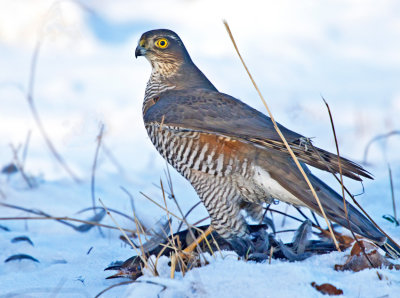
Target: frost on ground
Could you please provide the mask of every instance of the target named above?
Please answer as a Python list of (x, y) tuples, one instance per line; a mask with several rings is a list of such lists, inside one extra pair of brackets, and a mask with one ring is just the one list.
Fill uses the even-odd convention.
[[(35, 188), (29, 188), (20, 174), (0, 174), (0, 203), (43, 211), (49, 215), (87, 220), (93, 216), (93, 210), (79, 211), (92, 206), (91, 175), (100, 123), (106, 125), (98, 159), (94, 185), (96, 205), (100, 206), (99, 197), (107, 207), (132, 216), (132, 202), (121, 186), (131, 193), (137, 216), (150, 228), (165, 213), (139, 193), (141, 192), (163, 204), (159, 178), (165, 180), (165, 164), (147, 138), (141, 118), (141, 103), (150, 68), (146, 60), (134, 60), (134, 49), (142, 32), (156, 28), (169, 28), (181, 35), (193, 59), (221, 91), (235, 96), (262, 111), (263, 107), (236, 56), (220, 19), (227, 18), (244, 57), (278, 121), (288, 127), (313, 139), (318, 147), (335, 151), (328, 116), (320, 94), (327, 100), (332, 111), (342, 155), (358, 162), (363, 162), (367, 143), (375, 136), (400, 129), (400, 59), (400, 34), (396, 12), (400, 7), (396, 0), (381, 3), (349, 1), (345, 3), (309, 1), (308, 6), (290, 1), (260, 1), (249, 5), (243, 2), (214, 1), (154, 1), (152, 6), (146, 2), (116, 1), (58, 1), (44, 0), (32, 2), (7, 0), (1, 3), (0, 20), (0, 99), (0, 168), (13, 162), (12, 144), (22, 162), (26, 138), (30, 135), (24, 166), (26, 175), (34, 179)], [(0, 297), (91, 297), (121, 280), (105, 280), (111, 274), (102, 270), (112, 262), (127, 259), (136, 252), (119, 239), (120, 231), (94, 228), (83, 233), (55, 220), (0, 220)], [(310, 284), (332, 283), (348, 297), (397, 297), (400, 290), (400, 272), (386, 269), (366, 270), (357, 273), (333, 271), (334, 264), (344, 264), (347, 252), (336, 252), (293, 263), (275, 260), (270, 264), (257, 264), (237, 260), (233, 253), (208, 257), (210, 265), (189, 271), (184, 278), (178, 272), (174, 280), (169, 279), (168, 258), (161, 258), (159, 265), (160, 277), (142, 276), (134, 284), (116, 287), (105, 293), (103, 297), (194, 297), (322, 297)], [(364, 193), (356, 198), (384, 230), (396, 240), (400, 242), (400, 228), (381, 217), (393, 213), (387, 165), (392, 169), (395, 197), (400, 198), (400, 136), (394, 135), (372, 143), (366, 155), (369, 169), (376, 179), (361, 184), (344, 180), (354, 194)], [(51, 155), (33, 118), (24, 95), (27, 90), (31, 57), (39, 33), (42, 37), (34, 88), (34, 101), (48, 136), (81, 182), (74, 183)], [(184, 213), (199, 200), (189, 184), (172, 170), (175, 194)], [(24, 211), (0, 206), (0, 217), (26, 217), (39, 216)], [(282, 227), (282, 218), (277, 216), (273, 218), (278, 229), (294, 229), (299, 224), (288, 219)], [(187, 219), (193, 223), (207, 216), (201, 205)], [(135, 225), (125, 217), (113, 214), (121, 227), (135, 230)], [(340, 190), (328, 173), (318, 172), (318, 176)], [(24, 254), (38, 260), (26, 259), (6, 261), (10, 256)], [(174, 202), (167, 198), (168, 209), (179, 214)], [(290, 241), (292, 233), (281, 233), (282, 241)], [(107, 215), (100, 223), (115, 226)], [(289, 208), (288, 213), (299, 216), (296, 210)], [(273, 206), (285, 212), (286, 205)], [(79, 227), (80, 222), (67, 222)], [(179, 224), (173, 220), (173, 229)]]

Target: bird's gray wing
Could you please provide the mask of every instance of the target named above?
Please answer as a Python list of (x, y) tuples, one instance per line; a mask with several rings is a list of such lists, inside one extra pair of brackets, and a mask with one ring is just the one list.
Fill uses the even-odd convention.
[[(223, 135), (236, 138), (259, 147), (266, 147), (288, 153), (270, 118), (239, 100), (223, 93), (202, 89), (193, 89), (191, 90), (169, 90), (150, 100), (144, 108), (144, 119), (145, 123), (155, 122), (184, 129)], [(336, 155), (312, 146), (309, 140), (301, 135), (278, 124), (280, 129), (296, 155), (300, 160), (310, 165), (323, 170), (330, 170), (334, 172), (339, 172), (339, 165)], [(369, 173), (360, 166), (349, 160), (341, 158), (342, 171), (344, 175), (357, 180), (361, 180), (360, 175), (365, 177), (372, 178)]]

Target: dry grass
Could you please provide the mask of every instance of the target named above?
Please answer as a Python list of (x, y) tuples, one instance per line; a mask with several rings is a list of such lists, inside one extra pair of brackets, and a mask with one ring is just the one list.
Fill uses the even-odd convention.
[[(111, 218), (115, 225), (136, 252), (144, 264), (145, 268), (149, 268), (153, 273), (156, 277), (158, 275), (153, 263), (151, 268), (148, 263), (148, 258), (147, 258), (145, 253), (144, 252), (142, 243), (140, 243), (141, 252), (133, 243), (125, 232), (118, 224), (110, 212), (101, 200), (100, 198), (99, 201), (103, 207), (106, 211), (108, 216)], [(137, 228), (137, 232), (139, 233), (139, 231)], [(139, 236), (139, 240), (140, 242), (140, 238)]]

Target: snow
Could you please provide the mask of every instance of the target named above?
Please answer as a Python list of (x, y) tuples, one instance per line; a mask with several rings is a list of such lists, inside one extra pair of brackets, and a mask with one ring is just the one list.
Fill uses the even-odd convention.
[[(143, 127), (141, 105), (150, 67), (145, 59), (134, 59), (134, 50), (141, 34), (149, 29), (170, 28), (180, 35), (193, 59), (219, 90), (237, 97), (261, 111), (265, 111), (235, 53), (221, 20), (228, 21), (244, 58), (278, 121), (289, 128), (314, 139), (316, 146), (335, 151), (328, 115), (320, 95), (327, 100), (332, 111), (342, 155), (361, 163), (367, 143), (375, 136), (399, 129), (400, 125), (400, 26), (398, 1), (288, 1), (145, 1), (99, 1), (1, 0), (0, 5), (0, 167), (14, 160), (10, 144), (19, 149), (20, 159), (27, 136), (31, 131), (25, 166), (25, 172), (36, 180), (38, 186), (30, 190), (20, 175), (0, 175), (0, 202), (43, 211), (52, 215), (86, 219), (93, 216), (92, 209), (80, 214), (76, 212), (91, 206), (91, 171), (101, 123), (105, 125), (103, 144), (115, 158), (117, 163), (101, 148), (96, 172), (95, 199), (100, 198), (107, 207), (132, 215), (131, 201), (121, 185), (132, 194), (137, 215), (149, 228), (164, 215), (163, 211), (142, 196), (141, 191), (163, 205), (162, 192), (156, 187), (162, 178), (165, 186), (165, 163), (152, 146)], [(0, 224), (11, 231), (0, 230), (0, 297), (93, 297), (104, 289), (121, 281), (104, 279), (111, 274), (102, 270), (112, 262), (129, 258), (135, 252), (118, 238), (121, 232), (103, 228), (80, 233), (61, 223), (49, 220), (1, 220)], [(183, 278), (178, 272), (174, 281), (169, 278), (168, 260), (164, 257), (159, 265), (160, 277), (142, 276), (139, 283), (116, 287), (105, 293), (104, 297), (180, 297), (322, 297), (310, 284), (328, 282), (343, 290), (346, 297), (396, 297), (400, 291), (400, 272), (378, 269), (385, 279), (379, 280), (375, 269), (357, 272), (334, 272), (333, 265), (345, 262), (347, 252), (336, 252), (293, 263), (275, 260), (270, 265), (239, 261), (231, 251), (223, 256), (209, 257), (210, 265), (192, 270)], [(393, 213), (387, 166), (392, 167), (395, 197), (400, 196), (400, 137), (396, 135), (372, 144), (368, 153), (367, 169), (374, 174), (376, 180), (364, 182), (365, 193), (356, 198), (384, 230), (399, 241), (400, 230), (381, 216)], [(42, 38), (34, 90), (35, 103), (47, 133), (57, 149), (82, 183), (76, 184), (51, 155), (31, 114), (24, 94), (28, 88), (30, 62), (38, 35)], [(187, 182), (171, 169), (175, 194), (184, 213), (199, 200)], [(0, 206), (0, 217), (35, 216), (26, 212)], [(3, 262), (14, 254), (26, 254), (38, 259), (39, 263), (28, 260)], [(201, 205), (187, 218), (193, 223), (207, 215)], [(134, 229), (134, 223), (114, 213), (115, 218), (122, 227)], [(281, 228), (282, 217), (274, 217), (279, 229), (295, 228), (298, 224), (290, 220)], [(364, 190), (360, 183), (344, 180), (354, 194)], [(319, 177), (339, 189), (329, 174), (315, 170)], [(34, 244), (10, 241), (18, 236), (28, 236)], [(167, 200), (168, 207), (173, 213), (180, 214), (172, 200)], [(102, 223), (114, 226), (113, 220), (106, 216)], [(281, 234), (283, 241), (290, 241), (291, 233)], [(285, 211), (285, 205), (273, 206)], [(290, 207), (289, 213), (297, 215)]]

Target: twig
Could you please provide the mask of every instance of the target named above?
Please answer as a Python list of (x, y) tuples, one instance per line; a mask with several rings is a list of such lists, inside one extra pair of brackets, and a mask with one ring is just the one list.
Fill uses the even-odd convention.
[[(178, 210), (183, 218), (183, 222), (187, 225), (189, 233), (190, 233), (193, 239), (196, 239), (195, 235), (194, 235), (192, 230), (187, 220), (180, 207), (174, 194), (172, 180), (169, 169), (168, 164), (167, 166), (167, 171), (166, 176), (167, 174), (167, 180), (170, 190), (172, 199), (173, 199), (178, 209)], [(199, 246), (196, 246), (197, 252), (198, 250), (199, 255), (203, 256), (203, 257), (205, 261), (205, 258), (201, 249)]]
[[(79, 227), (73, 225), (66, 222), (64, 221), (71, 221), (83, 223), (88, 225), (99, 226), (106, 228), (117, 230), (119, 230), (119, 228), (112, 226), (98, 223), (98, 222), (83, 220), (67, 217), (44, 216), (31, 217), (26, 216), (28, 217), (0, 217), (0, 221), (5, 220), (55, 220), (66, 225), (71, 227), (77, 231)], [(122, 228), (125, 232), (135, 233), (136, 231), (128, 229)]]
[(141, 236), (143, 234), (146, 241), (148, 241), (147, 237), (146, 236), (146, 232), (143, 226), (143, 225), (139, 219), (136, 214), (136, 210), (135, 210), (133, 197), (129, 191), (123, 187), (119, 187), (127, 194), (130, 199), (131, 203), (134, 220), (136, 226), (137, 234), (142, 254), (146, 260), (150, 260), (151, 263), (153, 267), (153, 274), (158, 277), (157, 265), (156, 267), (157, 261), (155, 264), (153, 261), (146, 253), (146, 252), (142, 243)]
[[(179, 264), (184, 277), (187, 267), (182, 257), (182, 254), (178, 253), (178, 249), (181, 250), (181, 248), (179, 245), (179, 239), (177, 236), (176, 238), (178, 241), (178, 248), (175, 244), (175, 239), (172, 228), (168, 213), (167, 212), (168, 219), (170, 226), (171, 237), (172, 241), (170, 241), (172, 246), (176, 253), (171, 255), (171, 278), (174, 278), (175, 272), (175, 268), (177, 260), (179, 260)], [(183, 220), (188, 227), (188, 230), (193, 239), (196, 239), (190, 226), (187, 222), (181, 209), (175, 197), (173, 190), (172, 181), (169, 170), (167, 164), (167, 169), (166, 173), (167, 182), (169, 186), (171, 195), (180, 213), (183, 217)], [(162, 192), (164, 203), (167, 210), (168, 210), (163, 184), (160, 178), (160, 185)], [(197, 245), (196, 248), (198, 251), (199, 255), (202, 255), (201, 250)], [(205, 260), (204, 256), (203, 257)]]
[(257, 92), (263, 103), (277, 132), (282, 140), (295, 163), (303, 176), (309, 187), (314, 197), (325, 220), (329, 230), (332, 238), (338, 251), (341, 251), (331, 226), (326, 215), (322, 205), (315, 191), (315, 190), (307, 176), (305, 172), (287, 141), (280, 130), (267, 104), (258, 87), (248, 69), (239, 51), (230, 29), (228, 23), (225, 21), (223, 21), (227, 31), (233, 44), (238, 55)]
[(207, 216), (203, 218), (194, 223), (192, 226), (196, 226), (204, 221), (205, 221), (211, 217), (209, 216)]
[(319, 221), (318, 220), (315, 214), (311, 209), (310, 211), (316, 223), (316, 225), (320, 227)]
[[(184, 216), (184, 218), (188, 218), (186, 217), (198, 206), (203, 202), (200, 201), (198, 202), (189, 209)], [(182, 221), (181, 221), (178, 227), (177, 232), (178, 233), (180, 232), (180, 228), (181, 229), (184, 222)]]
[[(284, 227), (286, 219), (286, 217), (283, 217), (281, 225), (281, 227)], [(284, 213), (285, 212), (286, 214), (290, 205), (288, 204), (286, 204), (285, 209)], [(300, 211), (298, 208), (297, 210), (300, 212)], [(268, 210), (264, 211), (267, 212), (267, 211)]]
[(271, 244), (270, 251), (269, 259), (269, 263), (270, 265), (272, 260), (274, 248)]
[(7, 197), (3, 190), (0, 188), (0, 197), (4, 199)]
[(175, 272), (177, 260), (177, 254), (173, 253), (172, 252), (171, 258), (170, 256), (171, 261), (170, 278), (173, 279), (174, 279), (175, 275)]
[[(302, 223), (304, 222), (303, 220), (291, 215), (285, 213), (281, 211), (275, 209), (271, 209), (271, 207), (269, 210), (271, 213), (272, 216), (272, 212), (277, 213), (290, 218), (297, 221)], [(324, 231), (321, 227), (316, 225), (313, 223), (312, 222), (312, 227), (317, 229), (321, 231)]]
[(104, 128), (104, 124), (101, 123), (100, 128), (100, 130), (98, 136), (96, 137), (97, 143), (96, 149), (95, 151), (94, 160), (92, 165), (91, 178), (91, 191), (92, 205), (94, 213), (96, 213), (95, 208), (96, 210), (95, 195), (95, 176), (96, 172), (97, 164), (98, 157), (103, 135)]
[(122, 186), (120, 186), (121, 190), (127, 194), (130, 199), (135, 225), (139, 225), (140, 229), (141, 227), (141, 233), (145, 236), (146, 242), (147, 240), (146, 234), (147, 230), (142, 223), (136, 214), (135, 204), (134, 203), (134, 199), (132, 195), (127, 189)]
[(104, 153), (108, 158), (114, 165), (117, 169), (123, 176), (125, 175), (125, 171), (124, 169), (114, 155), (110, 149), (106, 145), (104, 141), (102, 141), (102, 150)]
[(99, 201), (103, 207), (106, 211), (109, 216), (120, 231), (131, 246), (136, 252), (144, 264), (146, 268), (150, 268), (148, 266), (148, 264), (144, 256), (143, 257), (137, 247), (133, 243), (122, 228), (121, 228), (106, 207), (100, 198)]
[[(306, 220), (310, 220), (311, 221), (302, 211), (300, 208), (301, 207), (294, 207), (304, 218)], [(285, 213), (288, 213), (286, 211), (285, 209)]]
[(276, 234), (283, 233), (291, 232), (295, 232), (298, 230), (294, 229), (285, 229), (287, 230), (282, 230), (275, 232)]
[(42, 43), (41, 37), (39, 38), (35, 46), (31, 61), (29, 81), (28, 84), (28, 91), (26, 95), (27, 100), (34, 119), (48, 147), (55, 158), (62, 167), (70, 176), (77, 184), (81, 181), (77, 176), (69, 167), (65, 161), (55, 148), (52, 142), (48, 136), (37, 111), (34, 101), (34, 87), (37, 64), (39, 54)]
[(51, 298), (56, 298), (60, 292), (67, 280), (67, 279), (68, 278), (65, 277), (61, 278), (61, 279), (58, 284), (54, 289), (51, 294), (51, 295), (48, 296)]
[(30, 179), (26, 174), (24, 170), (23, 165), (19, 160), (18, 154), (18, 150), (11, 144), (10, 145), (11, 149), (13, 153), (14, 164), (20, 173), (29, 188), (33, 188), (33, 185)]
[(105, 289), (96, 295), (95, 298), (97, 298), (99, 297), (106, 292), (115, 287), (116, 287), (129, 284), (136, 283), (146, 283), (160, 286), (163, 288), (160, 292), (164, 291), (167, 287), (167, 286), (162, 284), (151, 281), (136, 280), (132, 280), (130, 281), (126, 281), (116, 284), (110, 286)]
[(29, 145), (31, 134), (31, 130), (29, 130), (27, 134), (27, 135), (23, 149), (22, 156), (21, 166), (24, 168), (27, 155)]
[(322, 97), (323, 100), (327, 108), (331, 124), (331, 126), (335, 142), (336, 149), (339, 169), (340, 181), (342, 191), (343, 207), (344, 205), (345, 216), (347, 221), (348, 227), (351, 233), (353, 238), (357, 243), (359, 247), (360, 247), (363, 254), (373, 269), (374, 268), (376, 267), (374, 265), (366, 253), (364, 247), (359, 241), (355, 235), (355, 234), (351, 226), (349, 216), (348, 217), (347, 203), (345, 197), (345, 190), (344, 186), (342, 168), (340, 154), (339, 147), (337, 139), (336, 132), (333, 120), (333, 117), (329, 106), (326, 100)]
[[(128, 219), (134, 222), (134, 218), (133, 218), (128, 215), (123, 213), (123, 212), (110, 208), (107, 209), (112, 212)], [(78, 214), (94, 209), (91, 207), (87, 207), (89, 208), (85, 208), (77, 212), (77, 214)], [(103, 210), (105, 208), (98, 206), (96, 206), (95, 209), (99, 209)]]
[(180, 221), (183, 221), (183, 219), (171, 212), (169, 210), (162, 206), (158, 203), (142, 192), (139, 193), (142, 194), (145, 198), (149, 200), (156, 205)]
[(393, 179), (392, 175), (392, 171), (389, 162), (388, 164), (389, 178), (390, 182), (391, 194), (393, 210), (394, 217), (397, 222), (397, 215), (395, 199), (394, 190)]
[(369, 150), (370, 147), (373, 143), (382, 139), (385, 139), (395, 135), (400, 135), (400, 130), (395, 130), (385, 134), (381, 134), (374, 137), (368, 142), (365, 148), (364, 153), (363, 163), (366, 164), (367, 162), (367, 157)]
[[(180, 243), (179, 238), (177, 235), (175, 238), (173, 231), (171, 222), (173, 221), (171, 220), (169, 216), (169, 212), (167, 212), (167, 218), (171, 235), (171, 237), (168, 237), (168, 235), (165, 235), (172, 248), (175, 252), (176, 253), (171, 253), (171, 268), (170, 275), (171, 279), (173, 279), (175, 275), (176, 264), (178, 260), (179, 261), (179, 265), (183, 276), (185, 275), (185, 271), (187, 270), (187, 266), (182, 258), (182, 255), (177, 251), (181, 251), (181, 247)], [(164, 204), (166, 209), (169, 211), (167, 203), (164, 189), (162, 181), (162, 179), (160, 179), (160, 186), (162, 193)], [(172, 191), (172, 186), (170, 183), (171, 198), (174, 196)], [(168, 177), (167, 175), (167, 179), (168, 181)]]

